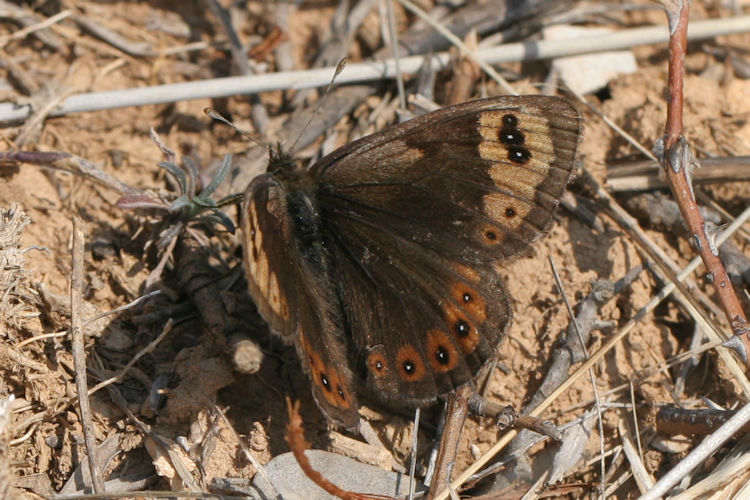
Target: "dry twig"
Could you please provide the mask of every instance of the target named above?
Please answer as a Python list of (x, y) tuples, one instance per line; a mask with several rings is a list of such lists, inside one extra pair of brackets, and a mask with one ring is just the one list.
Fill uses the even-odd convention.
[(667, 116), (664, 139), (657, 146), (659, 159), (669, 181), (670, 186), (691, 234), (690, 241), (701, 256), (708, 271), (707, 276), (713, 282), (722, 304), (733, 333), (742, 342), (731, 344), (746, 364), (750, 365), (750, 326), (721, 260), (715, 240), (716, 234), (709, 231), (696, 202), (692, 184), (692, 170), (699, 165), (683, 135), (683, 95), (685, 64), (688, 36), (689, 1), (683, 0), (676, 0), (669, 2), (664, 2), (668, 15), (670, 29)]
[(85, 443), (87, 451), (89, 467), (95, 493), (99, 494), (104, 493), (104, 485), (96, 453), (96, 444), (88, 395), (85, 344), (81, 313), (83, 306), (82, 290), (83, 286), (85, 235), (84, 223), (77, 217), (73, 217), (73, 246), (71, 288), (71, 326), (72, 348), (76, 377), (76, 387)]

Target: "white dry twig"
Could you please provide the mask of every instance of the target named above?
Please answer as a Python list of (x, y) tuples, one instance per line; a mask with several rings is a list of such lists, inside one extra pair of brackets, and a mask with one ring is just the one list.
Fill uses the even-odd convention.
[[(105, 92), (71, 95), (49, 116), (58, 116), (70, 113), (174, 102), (191, 99), (224, 97), (283, 89), (300, 89), (327, 86), (335, 68), (329, 67), (309, 70), (222, 78)], [(536, 41), (507, 44), (476, 51), (478, 58), (490, 64), (544, 59), (629, 48), (637, 46), (668, 42), (668, 29), (663, 26), (652, 26), (593, 36), (587, 39)], [(371, 61), (347, 65), (347, 70), (336, 80), (339, 85), (393, 78), (397, 75), (395, 62), (390, 59), (383, 61)], [(689, 34), (691, 41), (713, 38), (719, 35), (746, 32), (750, 30), (750, 16), (741, 16), (732, 18), (691, 22)], [(32, 113), (29, 106), (19, 106), (13, 103), (0, 103), (0, 122), (24, 120)], [(420, 70), (424, 63), (424, 54), (399, 59), (400, 70), (404, 73), (413, 74)], [(434, 55), (430, 60), (436, 71), (446, 67), (451, 63), (449, 52), (441, 52)]]

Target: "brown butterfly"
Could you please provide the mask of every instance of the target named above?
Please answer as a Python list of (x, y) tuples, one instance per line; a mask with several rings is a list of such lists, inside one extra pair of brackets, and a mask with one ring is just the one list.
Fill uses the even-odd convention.
[(471, 380), (486, 361), (492, 358), (511, 321), (512, 308), (493, 264), (522, 251), (551, 224), (553, 213), (572, 175), (583, 122), (578, 110), (562, 98), (539, 96), (489, 98), (444, 108), (350, 143), (305, 169), (279, 148), (272, 152), (267, 172), (255, 178), (245, 191), (242, 212), (245, 266), (252, 297), (270, 328), (295, 345), (302, 363), (311, 378), (316, 403), (329, 418), (351, 429), (358, 424), (358, 395), (367, 395), (390, 407), (421, 407)]

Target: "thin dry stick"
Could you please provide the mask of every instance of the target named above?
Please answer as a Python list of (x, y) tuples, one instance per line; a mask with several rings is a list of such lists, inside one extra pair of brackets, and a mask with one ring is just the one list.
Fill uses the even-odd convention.
[[(92, 111), (137, 105), (156, 104), (209, 97), (213, 98), (285, 89), (300, 89), (326, 86), (335, 68), (329, 67), (306, 70), (214, 79), (103, 92), (77, 94), (69, 97), (49, 115), (57, 116), (75, 112)], [(636, 46), (665, 42), (668, 34), (661, 26), (651, 26), (583, 39), (540, 41), (509, 44), (478, 50), (477, 57), (490, 64), (499, 64), (505, 62), (548, 59), (585, 53), (630, 48)], [(696, 21), (690, 27), (691, 41), (712, 38), (722, 34), (747, 32), (750, 24), (750, 16)], [(396, 75), (393, 59), (375, 62), (371, 61), (350, 65), (338, 81), (339, 84), (362, 82), (392, 78)], [(32, 108), (11, 103), (0, 103), (0, 122), (22, 120), (29, 116)], [(415, 55), (399, 59), (403, 73), (412, 74), (420, 70), (424, 64), (424, 55)], [(446, 52), (438, 52), (429, 61), (436, 70), (450, 66), (450, 55)]]
[(65, 19), (72, 15), (72, 10), (64, 10), (51, 17), (37, 23), (16, 31), (11, 34), (0, 37), (0, 47), (4, 48), (10, 40), (19, 40), (36, 31), (44, 29)]
[[(107, 316), (121, 312), (134, 307), (144, 301), (163, 292), (160, 290), (157, 290), (141, 296), (129, 303), (111, 310), (100, 313), (82, 322), (82, 326), (85, 327), (94, 322)], [(17, 349), (19, 349), (27, 344), (49, 338), (63, 337), (63, 336), (67, 335), (67, 330), (53, 332), (39, 335), (31, 337), (13, 346)]]
[(250, 463), (255, 467), (257, 472), (266, 482), (271, 488), (276, 496), (279, 496), (278, 492), (271, 478), (259, 460), (255, 457), (236, 431), (234, 427), (225, 414), (214, 402), (206, 398), (208, 403), (224, 422), (243, 452), (243, 453)]
[(463, 41), (433, 19), (428, 14), (413, 3), (408, 0), (399, 0), (400, 3), (407, 9), (418, 16), (431, 26), (453, 44), (464, 52), (466, 56), (472, 60), (478, 65), (507, 92), (512, 95), (518, 95), (517, 91), (486, 61), (475, 51), (468, 47)]
[[(12, 18), (15, 23), (26, 28), (37, 25), (41, 22), (45, 22), (42, 17), (38, 15), (29, 8), (24, 8), (12, 2), (5, 0), (0, 0), (0, 9), (5, 19)], [(65, 51), (63, 42), (52, 33), (50, 29), (33, 30), (30, 34), (55, 52), (63, 52)]]
[[(601, 473), (600, 490), (602, 499), (606, 498), (605, 494), (606, 490), (606, 480), (605, 476), (606, 470), (605, 457), (604, 431), (602, 419), (602, 410), (600, 398), (597, 388), (596, 378), (593, 367), (589, 372), (595, 403), (600, 442), (600, 452), (601, 458), (600, 465)], [(550, 254), (549, 261), (555, 282), (569, 316), (569, 319), (575, 330), (579, 340), (583, 352), (586, 359), (590, 357), (585, 344), (584, 339), (561, 279), (555, 263), (554, 259)]]
[[(632, 216), (625, 211), (608, 193), (599, 187), (595, 187), (597, 196), (606, 204), (611, 218), (632, 235), (634, 239), (650, 256), (656, 264), (653, 268), (656, 273), (660, 273), (662, 281), (671, 283), (676, 291), (675, 298), (704, 330), (711, 341), (725, 341), (715, 322), (705, 317), (704, 311), (696, 306), (693, 296), (680, 284), (682, 278), (676, 279), (677, 267), (666, 253), (650, 241)], [(718, 354), (727, 364), (728, 368), (735, 379), (739, 383), (746, 395), (750, 396), (750, 383), (738, 363), (736, 358), (726, 349), (718, 349)], [(750, 215), (750, 209), (746, 209), (729, 227), (733, 228), (731, 232), (727, 231), (721, 234), (717, 243), (719, 247)], [(686, 269), (690, 268), (691, 272), (702, 262), (700, 258), (696, 256)]]
[(109, 188), (121, 194), (139, 194), (148, 195), (147, 191), (136, 189), (122, 182), (99, 169), (96, 165), (85, 159), (66, 152), (9, 151), (0, 152), (0, 162), (18, 162), (38, 165), (69, 172)]
[(721, 260), (715, 242), (715, 235), (709, 233), (702, 215), (697, 204), (692, 186), (691, 171), (697, 164), (683, 135), (683, 95), (685, 56), (686, 52), (689, 9), (689, 2), (684, 0), (663, 3), (667, 8), (670, 27), (668, 92), (667, 105), (667, 119), (662, 153), (659, 159), (667, 175), (671, 189), (690, 232), (693, 245), (700, 254), (708, 271), (708, 276), (714, 284), (733, 333), (743, 341), (734, 345), (746, 364), (750, 365), (750, 327), (744, 312)]
[(656, 500), (664, 495), (686, 475), (706, 459), (750, 420), (750, 404), (747, 404), (714, 433), (706, 438), (686, 457), (657, 482), (651, 490), (641, 496), (639, 500)]
[(409, 473), (409, 490), (408, 499), (413, 500), (415, 494), (416, 484), (416, 479), (415, 475), (417, 458), (418, 444), (418, 435), (421, 412), (421, 408), (416, 408), (413, 425), (413, 429), (411, 453), (411, 461)]
[(87, 383), (85, 342), (81, 314), (83, 307), (82, 289), (83, 285), (85, 234), (84, 222), (74, 215), (73, 220), (72, 270), (71, 281), (71, 328), (73, 361), (76, 374), (76, 387), (85, 443), (91, 476), (95, 493), (105, 493), (104, 484), (102, 479), (96, 454), (96, 445), (87, 390)]
[(400, 62), (399, 48), (396, 30), (396, 25), (393, 2), (390, 0), (386, 2), (389, 38), (392, 54), (395, 64), (396, 76), (396, 80), (399, 98), (399, 105), (401, 109), (406, 109), (406, 94), (404, 86), (404, 81), (403, 74), (400, 67)]
[[(210, 9), (218, 19), (227, 36), (229, 41), (232, 58), (239, 71), (242, 75), (251, 75), (255, 73), (250, 65), (236, 30), (233, 25), (230, 15), (217, 0), (210, 0), (207, 2)], [(265, 135), (269, 120), (268, 113), (258, 95), (250, 95), (250, 101), (252, 105), (250, 118), (257, 133), (262, 136)]]
[(629, 392), (631, 404), (631, 414), (633, 422), (634, 432), (638, 449), (638, 455), (641, 461), (643, 460), (643, 449), (641, 441), (639, 424), (638, 422), (637, 407), (635, 395), (635, 390), (632, 378), (629, 384)]
[(474, 389), (470, 384), (452, 391), (448, 397), (448, 403), (446, 408), (445, 421), (435, 468), (435, 473), (431, 481), (430, 489), (426, 498), (430, 500), (434, 498), (438, 492), (447, 491), (449, 487), (450, 476), (456, 457), (462, 430), (468, 414), (469, 406), (467, 402), (474, 393)]
[[(671, 294), (677, 287), (673, 282), (669, 282), (645, 306), (614, 335), (590, 358), (581, 364), (575, 372), (543, 401), (529, 413), (529, 416), (540, 416), (550, 404), (575, 383), (581, 375), (585, 373), (616, 345), (644, 318), (663, 300)], [(471, 476), (487, 463), (515, 437), (518, 431), (512, 430), (507, 433), (486, 452), (482, 457), (472, 464), (450, 485), (457, 489)], [(734, 233), (740, 225), (744, 224), (750, 217), (750, 206), (717, 238), (717, 245), (720, 245)], [(697, 257), (691, 261), (677, 277), (681, 281), (695, 270), (702, 260)], [(443, 500), (447, 499), (447, 493), (443, 492), (435, 500)], [(722, 348), (717, 351), (723, 352)]]
[[(641, 161), (630, 163), (626, 166), (618, 167), (612, 170), (608, 174), (606, 185), (608, 190), (612, 192), (639, 191), (653, 190), (668, 187), (666, 180), (659, 174), (657, 161)], [(738, 181), (745, 182), (750, 176), (750, 156), (734, 156), (730, 157), (701, 158), (701, 168), (692, 173), (693, 184), (701, 184), (722, 183)], [(710, 204), (710, 201), (700, 200), (705, 204)], [(717, 211), (722, 209), (713, 206)], [(699, 197), (701, 193), (696, 193)]]
[(310, 445), (305, 438), (302, 423), (302, 419), (299, 413), (299, 400), (294, 403), (287, 397), (287, 406), (289, 421), (285, 438), (291, 449), (298, 464), (307, 477), (322, 489), (328, 493), (344, 500), (360, 500), (381, 499), (388, 498), (378, 495), (370, 495), (352, 492), (343, 489), (332, 483), (319, 472), (315, 470), (304, 452), (305, 450), (309, 449)]
[(629, 430), (623, 420), (618, 421), (618, 428), (624, 452), (630, 464), (633, 475), (636, 481), (637, 486), (641, 492), (646, 492), (654, 485), (653, 480), (647, 471), (629, 434)]
[[(711, 495), (715, 498), (720, 498), (724, 492), (718, 492), (719, 488), (732, 483), (745, 483), (739, 490), (735, 489), (732, 493), (733, 497), (724, 494), (724, 498), (748, 498), (746, 491), (748, 486), (747, 479), (750, 469), (750, 455), (746, 442), (735, 447), (730, 454), (712, 471), (710, 475), (678, 494), (669, 496), (669, 500), (692, 500), (698, 498), (707, 498)], [(743, 494), (742, 488), (746, 489)]]
[(648, 158), (657, 161), (652, 152), (642, 145), (630, 134), (617, 124), (600, 110), (597, 106), (592, 105), (583, 95), (579, 93), (573, 88), (567, 87), (568, 92), (575, 96), (577, 100), (585, 105), (605, 123), (630, 144)]

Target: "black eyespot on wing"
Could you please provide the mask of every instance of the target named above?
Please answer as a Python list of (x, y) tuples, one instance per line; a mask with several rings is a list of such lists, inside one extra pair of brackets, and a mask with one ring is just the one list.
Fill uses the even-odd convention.
[(470, 332), (470, 326), (464, 319), (460, 319), (454, 324), (454, 328), (457, 334), (461, 337), (466, 337)]
[(508, 159), (512, 162), (519, 164), (523, 164), (528, 162), (531, 157), (531, 152), (527, 149), (523, 147), (519, 146), (513, 146), (508, 148)]
[(427, 331), (427, 339), (426, 348), (430, 357), (429, 361), (434, 371), (438, 373), (445, 373), (454, 369), (459, 365), (460, 357), (455, 341), (451, 339), (447, 332), (438, 328)]
[(524, 144), (525, 140), (525, 135), (521, 132), (517, 130), (510, 130), (502, 129), (499, 134), (499, 141), (504, 144), (509, 145), (520, 145)]
[(446, 348), (440, 345), (435, 352), (435, 358), (439, 364), (446, 366), (450, 364), (451, 360), (450, 354)]
[(396, 357), (396, 365), (399, 369), (399, 375), (407, 381), (412, 382), (418, 381), (424, 378), (426, 374), (426, 370), (423, 362), (417, 350), (412, 345), (403, 345), (398, 351)]
[(518, 119), (515, 115), (511, 114), (505, 114), (502, 118), (503, 128), (512, 129), (516, 129), (518, 125)]
[(407, 375), (413, 375), (416, 370), (416, 366), (414, 362), (410, 360), (407, 360), (403, 362), (402, 367), (404, 371)]

